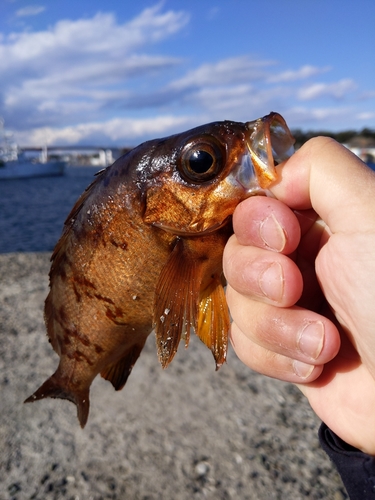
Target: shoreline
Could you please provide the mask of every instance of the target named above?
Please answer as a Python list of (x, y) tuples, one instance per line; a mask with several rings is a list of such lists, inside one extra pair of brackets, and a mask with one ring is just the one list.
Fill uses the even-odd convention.
[(168, 369), (162, 370), (157, 359), (155, 341), (152, 333), (123, 390), (116, 393), (110, 384), (98, 376), (92, 385), (90, 417), (84, 431), (79, 426), (74, 405), (68, 401), (48, 399), (25, 405), (21, 403), (57, 368), (58, 360), (47, 339), (43, 321), (43, 304), (48, 291), (49, 252), (0, 254), (0, 352), (2, 408), (0, 415), (0, 499), (113, 499), (230, 499), (310, 499), (329, 498), (340, 500), (347, 498), (345, 490), (335, 469), (319, 446), (317, 431), (320, 423), (297, 387), (267, 378), (252, 372), (241, 363), (230, 348), (227, 362), (217, 373), (210, 351), (193, 335), (187, 350), (182, 345)]

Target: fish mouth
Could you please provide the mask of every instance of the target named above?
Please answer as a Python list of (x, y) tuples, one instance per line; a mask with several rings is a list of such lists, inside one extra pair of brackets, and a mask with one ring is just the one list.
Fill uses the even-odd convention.
[(272, 111), (271, 113), (259, 119), (245, 123), (246, 130), (245, 135), (246, 149), (239, 164), (232, 173), (232, 176), (236, 182), (242, 186), (248, 196), (255, 194), (264, 194), (264, 190), (277, 179), (277, 174), (275, 166), (288, 159), (294, 152), (294, 139), (285, 121), (281, 115)]

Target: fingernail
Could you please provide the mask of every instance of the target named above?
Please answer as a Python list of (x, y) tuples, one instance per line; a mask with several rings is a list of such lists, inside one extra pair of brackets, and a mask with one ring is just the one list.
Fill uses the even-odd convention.
[(282, 266), (277, 262), (273, 262), (266, 268), (260, 276), (258, 282), (260, 288), (264, 295), (271, 300), (277, 302), (281, 300), (283, 295), (284, 287), (284, 280)]
[(286, 236), (285, 232), (281, 226), (278, 222), (274, 214), (270, 214), (260, 225), (259, 230), (260, 237), (269, 249), (280, 252), (285, 248), (286, 240)]
[(310, 365), (299, 361), (298, 360), (294, 360), (292, 364), (293, 364), (293, 369), (296, 375), (301, 378), (305, 379), (311, 374), (314, 369), (314, 365)]
[(315, 322), (311, 322), (304, 326), (298, 338), (298, 345), (301, 352), (306, 355), (314, 359), (317, 359), (321, 352), (323, 347), (324, 341), (324, 324), (320, 320)]

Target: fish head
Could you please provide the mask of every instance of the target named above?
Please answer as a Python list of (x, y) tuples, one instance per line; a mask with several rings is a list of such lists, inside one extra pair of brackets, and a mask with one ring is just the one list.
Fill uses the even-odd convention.
[(293, 152), (294, 140), (283, 118), (278, 113), (271, 113), (265, 117), (245, 123), (226, 121), (207, 124), (168, 138), (153, 142), (152, 151), (148, 158), (148, 168), (143, 170), (144, 222), (178, 235), (196, 235), (214, 231), (223, 226), (234, 211), (239, 202), (252, 195), (265, 194), (267, 189), (277, 178), (275, 166), (290, 157)]

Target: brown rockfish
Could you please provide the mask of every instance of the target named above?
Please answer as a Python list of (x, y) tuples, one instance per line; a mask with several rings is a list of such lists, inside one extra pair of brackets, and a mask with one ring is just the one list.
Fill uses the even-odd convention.
[(123, 387), (151, 331), (155, 327), (158, 356), (163, 368), (169, 364), (176, 352), (181, 338), (188, 345), (191, 329), (211, 349), (218, 369), (226, 359), (230, 321), (223, 288), (222, 261), (223, 249), (232, 231), (231, 216), (238, 203), (252, 195), (263, 194), (268, 185), (276, 179), (275, 165), (292, 155), (294, 141), (283, 118), (275, 112), (263, 118), (245, 123), (227, 121), (211, 123), (167, 138), (148, 141), (132, 150), (102, 172), (80, 197), (66, 220), (63, 233), (53, 253), (50, 274), (50, 291), (45, 304), (45, 321), (50, 342), (60, 358), (57, 370), (26, 402), (48, 397), (68, 399), (76, 404), (81, 427), (85, 426), (89, 411), (89, 388), (97, 374), (110, 381), (117, 391)]

